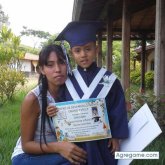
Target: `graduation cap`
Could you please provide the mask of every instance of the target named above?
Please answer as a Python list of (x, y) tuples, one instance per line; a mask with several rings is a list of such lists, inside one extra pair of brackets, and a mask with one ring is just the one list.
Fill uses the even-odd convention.
[(71, 48), (75, 46), (80, 46), (86, 44), (90, 42), (96, 41), (96, 34), (99, 28), (101, 28), (103, 26), (103, 22), (99, 21), (72, 21), (74, 22), (70, 22), (64, 29), (57, 37), (55, 40), (56, 41), (60, 41), (65, 40), (69, 43)]

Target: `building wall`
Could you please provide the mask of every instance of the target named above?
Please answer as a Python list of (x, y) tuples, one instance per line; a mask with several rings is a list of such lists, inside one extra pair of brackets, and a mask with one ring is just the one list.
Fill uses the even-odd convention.
[(147, 61), (147, 66), (146, 71), (149, 71), (154, 70), (154, 53), (155, 55), (154, 49), (148, 54)]
[(20, 61), (21, 65), (21, 71), (26, 72), (32, 72), (32, 70), (31, 61), (29, 60), (30, 61), (24, 60), (22, 60)]

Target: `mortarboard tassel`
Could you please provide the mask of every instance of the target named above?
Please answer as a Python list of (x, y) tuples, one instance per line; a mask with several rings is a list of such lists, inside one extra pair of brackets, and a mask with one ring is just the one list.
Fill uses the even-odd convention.
[(71, 67), (67, 53), (66, 49), (64, 45), (64, 41), (61, 41), (61, 45), (63, 52), (66, 57), (67, 69), (67, 73), (71, 75), (72, 75), (72, 71)]

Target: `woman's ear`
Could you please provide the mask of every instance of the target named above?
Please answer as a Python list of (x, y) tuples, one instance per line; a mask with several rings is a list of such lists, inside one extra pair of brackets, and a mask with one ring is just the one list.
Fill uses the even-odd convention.
[(44, 76), (45, 74), (45, 73), (43, 69), (43, 67), (39, 67), (39, 72), (43, 74)]

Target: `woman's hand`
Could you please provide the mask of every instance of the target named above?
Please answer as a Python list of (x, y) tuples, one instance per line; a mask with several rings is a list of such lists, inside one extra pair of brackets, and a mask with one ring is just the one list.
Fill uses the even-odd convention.
[(109, 139), (108, 146), (109, 149), (111, 146), (111, 152), (114, 156), (115, 151), (119, 151), (119, 139), (117, 139), (111, 138), (113, 139)]
[(53, 105), (48, 105), (46, 111), (47, 111), (47, 115), (50, 117), (52, 117), (56, 115), (58, 111), (57, 107)]
[(69, 142), (59, 142), (60, 146), (61, 144), (59, 151), (59, 152), (62, 156), (68, 160), (73, 164), (76, 165), (80, 165), (80, 163), (86, 163), (86, 159), (87, 155), (86, 151), (85, 151), (81, 148), (74, 144)]

